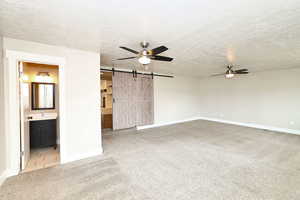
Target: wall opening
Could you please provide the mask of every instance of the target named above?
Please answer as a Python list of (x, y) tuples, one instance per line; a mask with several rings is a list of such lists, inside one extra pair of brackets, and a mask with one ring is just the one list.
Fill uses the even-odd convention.
[(112, 73), (110, 72), (101, 72), (101, 127), (103, 132), (107, 131), (111, 131), (113, 128), (113, 100), (112, 77)]
[(28, 62), (19, 62), (19, 78), (20, 82), (19, 86), (20, 94), (20, 147), (21, 157), (20, 164), (21, 172), (26, 172), (44, 168), (54, 166), (60, 163), (60, 148), (59, 141), (60, 137), (59, 116), (59, 65), (52, 65)]

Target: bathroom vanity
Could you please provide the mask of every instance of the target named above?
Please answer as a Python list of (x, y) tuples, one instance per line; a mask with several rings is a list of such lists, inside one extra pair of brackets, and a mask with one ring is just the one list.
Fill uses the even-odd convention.
[(30, 148), (39, 148), (52, 147), (56, 148), (57, 146), (57, 114), (55, 113), (45, 113), (39, 114), (41, 113), (37, 114), (34, 114), (29, 117), (28, 118), (29, 122), (30, 140)]
[(57, 147), (57, 111), (55, 107), (55, 83), (46, 83), (32, 82), (31, 87), (31, 113), (27, 117), (29, 122), (30, 144), (30, 148), (35, 149), (33, 148)]
[(57, 141), (56, 143), (57, 138), (56, 123), (56, 119), (52, 120), (44, 120), (34, 121), (30, 121), (30, 146), (32, 149), (37, 148), (53, 147), (56, 148), (57, 146)]

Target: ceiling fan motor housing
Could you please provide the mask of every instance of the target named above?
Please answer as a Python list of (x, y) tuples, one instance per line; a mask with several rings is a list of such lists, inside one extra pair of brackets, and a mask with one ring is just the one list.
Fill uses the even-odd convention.
[(149, 51), (148, 51), (145, 49), (141, 51), (141, 56), (146, 56), (150, 55)]

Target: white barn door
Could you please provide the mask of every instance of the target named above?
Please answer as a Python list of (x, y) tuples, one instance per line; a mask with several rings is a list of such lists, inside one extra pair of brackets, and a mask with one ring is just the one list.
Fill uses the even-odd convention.
[(134, 94), (136, 87), (135, 81), (132, 74), (128, 73), (115, 72), (112, 79), (113, 81), (112, 86), (113, 84), (113, 129), (115, 130), (129, 128), (134, 127), (135, 125), (136, 118), (135, 117), (135, 112), (136, 112), (134, 104), (132, 103), (134, 100)]
[(134, 79), (133, 74), (129, 73), (115, 72), (112, 79), (113, 81), (113, 129), (115, 130), (129, 128), (137, 126), (153, 124), (154, 119), (153, 90), (153, 80), (150, 76), (142, 75), (138, 75)]
[(142, 75), (138, 75), (136, 82), (137, 89), (136, 90), (136, 96), (135, 100), (136, 108), (136, 126), (148, 125), (153, 124), (154, 118), (154, 105), (153, 100), (154, 102), (153, 89), (153, 79), (149, 76)]

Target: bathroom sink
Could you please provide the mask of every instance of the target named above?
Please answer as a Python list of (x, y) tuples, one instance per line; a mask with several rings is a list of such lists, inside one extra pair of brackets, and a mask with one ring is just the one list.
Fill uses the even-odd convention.
[(29, 121), (34, 121), (43, 120), (47, 120), (56, 119), (58, 115), (56, 114), (58, 113), (53, 113), (53, 112), (51, 113), (32, 113), (27, 115), (28, 122)]

